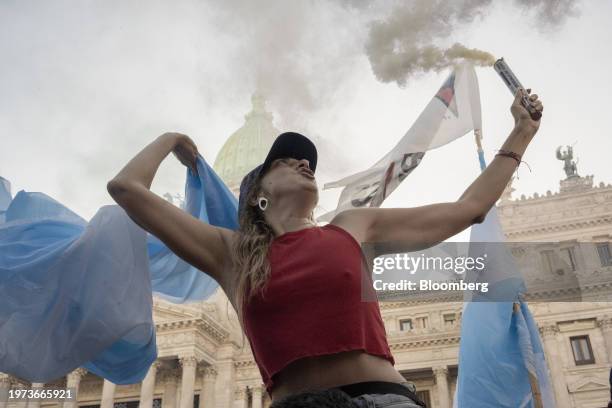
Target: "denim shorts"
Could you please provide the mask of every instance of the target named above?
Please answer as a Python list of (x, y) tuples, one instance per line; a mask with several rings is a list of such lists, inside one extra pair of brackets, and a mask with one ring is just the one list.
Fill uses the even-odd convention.
[(417, 404), (414, 400), (406, 396), (395, 394), (364, 394), (353, 399), (355, 406), (361, 408), (380, 408), (384, 407), (397, 408), (422, 408), (422, 406)]
[[(356, 407), (363, 408), (381, 408), (385, 407), (396, 408), (421, 408), (425, 405), (421, 405), (409, 397), (404, 395), (391, 393), (380, 394), (376, 393), (362, 394), (352, 399)], [(410, 382), (405, 382), (400, 384), (409, 389), (413, 393), (417, 392), (414, 384)]]

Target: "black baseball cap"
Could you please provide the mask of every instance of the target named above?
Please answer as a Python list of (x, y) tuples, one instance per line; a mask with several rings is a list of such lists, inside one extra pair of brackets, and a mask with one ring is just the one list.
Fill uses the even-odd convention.
[(247, 174), (243, 179), (240, 186), (238, 211), (239, 217), (246, 203), (246, 198), (247, 194), (259, 178), (262, 177), (269, 168), (273, 161), (282, 158), (293, 158), (299, 160), (305, 159), (309, 161), (309, 168), (314, 173), (316, 169), (317, 161), (317, 151), (313, 142), (303, 135), (295, 132), (286, 132), (281, 134), (276, 138), (271, 147), (264, 162), (256, 167)]

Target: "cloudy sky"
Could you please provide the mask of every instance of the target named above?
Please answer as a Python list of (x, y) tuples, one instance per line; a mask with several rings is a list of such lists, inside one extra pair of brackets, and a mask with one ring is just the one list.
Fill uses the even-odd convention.
[[(612, 2), (553, 0), (493, 2), (489, 0), (441, 1), (365, 1), (355, 0), (295, 1), (201, 0), (163, 1), (53, 0), (49, 1), (5, 0), (0, 3), (0, 175), (12, 181), (14, 194), (21, 189), (45, 192), (89, 220), (100, 206), (113, 203), (104, 187), (125, 162), (157, 136), (167, 131), (184, 132), (193, 138), (210, 164), (228, 136), (243, 124), (243, 116), (250, 108), (250, 96), (257, 85), (264, 90), (278, 129), (302, 131), (317, 141), (320, 150), (319, 185), (364, 169), (379, 159), (400, 139), (449, 74), (440, 61), (432, 64), (426, 57), (457, 42), (506, 59), (524, 85), (533, 88), (546, 104), (542, 127), (524, 158), (533, 171), (521, 166), (515, 195), (557, 191), (559, 180), (565, 177), (554, 150), (560, 145), (574, 144), (580, 175), (595, 174), (595, 182), (612, 182), (610, 159), (612, 136), (608, 101), (612, 88), (607, 76), (612, 60), (607, 39), (612, 38)], [(424, 161), (391, 196), (384, 206), (411, 206), (456, 199), (479, 172), (472, 135), (427, 154)], [(491, 67), (477, 68), (483, 109), (484, 151), (490, 160), (513, 126), (509, 108), (512, 97)], [(185, 169), (170, 155), (161, 167), (152, 189), (158, 193), (183, 191)], [(321, 211), (333, 209), (339, 190), (321, 192)]]

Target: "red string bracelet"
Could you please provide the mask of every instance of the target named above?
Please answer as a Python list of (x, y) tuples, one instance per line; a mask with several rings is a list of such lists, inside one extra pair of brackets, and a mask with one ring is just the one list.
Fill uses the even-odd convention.
[(528, 163), (524, 161), (522, 161), (522, 156), (514, 152), (505, 150), (498, 150), (496, 156), (503, 156), (508, 157), (514, 159), (517, 163), (517, 180), (518, 178), (518, 167), (519, 167), (521, 163), (525, 163), (531, 173), (531, 169)]

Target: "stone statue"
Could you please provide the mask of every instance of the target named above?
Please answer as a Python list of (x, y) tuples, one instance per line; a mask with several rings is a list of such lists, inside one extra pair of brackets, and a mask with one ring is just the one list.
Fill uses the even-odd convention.
[(572, 146), (565, 146), (567, 150), (562, 150), (564, 146), (559, 146), (556, 151), (556, 156), (558, 160), (564, 161), (564, 170), (567, 176), (567, 178), (574, 177), (578, 176), (576, 163), (573, 159), (573, 150)]

